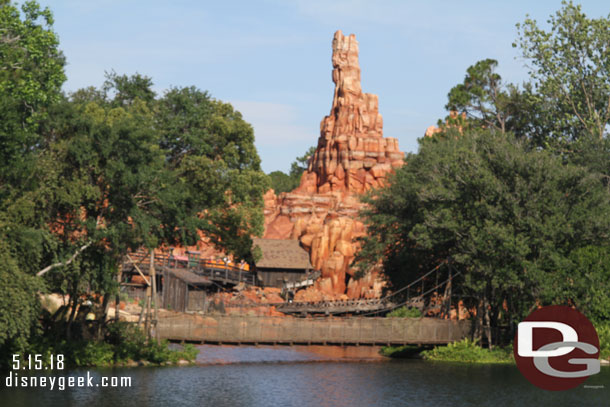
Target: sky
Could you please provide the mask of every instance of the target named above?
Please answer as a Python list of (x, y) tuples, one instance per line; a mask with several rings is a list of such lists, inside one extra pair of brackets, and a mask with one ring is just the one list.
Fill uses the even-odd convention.
[[(547, 18), (561, 7), (561, 1), (463, 1), (265, 0), (261, 1), (111, 0), (39, 0), (40, 4), (51, 9), (55, 18), (54, 28), (67, 61), (65, 91), (70, 92), (86, 86), (101, 86), (106, 72), (114, 71), (119, 74), (139, 73), (153, 78), (155, 92), (160, 94), (172, 87), (194, 86), (207, 91), (215, 98), (232, 104), (254, 128), (257, 149), (265, 172), (289, 170), (291, 162), (318, 141), (320, 120), (330, 112), (334, 86), (331, 79), (331, 45), (334, 32), (340, 29), (345, 34), (354, 33), (359, 43), (362, 86), (364, 92), (379, 95), (379, 110), (384, 119), (384, 136), (398, 138), (401, 150), (415, 152), (426, 128), (447, 115), (444, 108), (449, 90), (464, 79), (466, 69), (480, 59), (493, 58), (499, 62), (498, 72), (506, 82), (521, 83), (527, 79), (526, 63), (512, 44), (517, 37), (516, 23), (521, 22), (529, 15), (544, 26)], [(610, 15), (610, 3), (602, 1), (583, 2), (583, 9), (590, 18)]]

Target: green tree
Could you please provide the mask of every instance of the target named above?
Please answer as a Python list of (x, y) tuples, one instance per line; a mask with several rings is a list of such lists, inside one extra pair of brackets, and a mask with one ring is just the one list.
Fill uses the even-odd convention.
[(132, 75), (119, 75), (115, 72), (106, 73), (106, 80), (102, 88), (104, 94), (112, 93), (113, 95), (111, 102), (114, 107), (130, 105), (138, 98), (140, 100), (150, 104), (154, 101), (156, 95), (152, 88), (153, 85), (152, 78), (137, 73)]
[(533, 85), (533, 91), (530, 106), (536, 107), (538, 111), (536, 118), (538, 128), (544, 130), (544, 137), (552, 141), (564, 143), (577, 139), (585, 135), (599, 139), (607, 134), (610, 117), (610, 44), (610, 18), (589, 19), (582, 11), (581, 7), (564, 1), (560, 10), (549, 18), (550, 30), (545, 30), (539, 27), (536, 21), (528, 18), (521, 24), (517, 24), (519, 36), (513, 46), (521, 48), (524, 58), (528, 61)]
[(32, 1), (25, 2), (20, 9), (7, 1), (0, 0), (0, 288), (0, 354), (6, 355), (24, 350), (32, 332), (36, 330), (39, 306), (37, 293), (45, 287), (33, 275), (40, 265), (49, 259), (49, 253), (55, 244), (47, 228), (45, 215), (36, 211), (36, 206), (31, 200), (23, 198), (41, 186), (35, 171), (37, 160), (45, 145), (39, 131), (42, 125), (49, 116), (48, 111), (61, 96), (60, 89), (64, 79), (64, 59), (58, 48), (58, 38), (52, 30), (53, 20), (51, 12)]
[(569, 256), (570, 264), (565, 269), (560, 269), (552, 275), (553, 279), (551, 283), (554, 288), (547, 290), (545, 301), (549, 303), (569, 303), (574, 305), (590, 319), (597, 323), (610, 321), (610, 299), (607, 294), (610, 290), (610, 249), (606, 246), (588, 246), (574, 249)]
[[(442, 260), (450, 258), (457, 269), (463, 273), (462, 287), (476, 299), (478, 327), (483, 326), (491, 342), (491, 327), (501, 323), (515, 324), (525, 316), (538, 299), (548, 303), (559, 298), (567, 302), (570, 296), (560, 295), (569, 283), (556, 274), (573, 270), (573, 251), (586, 246), (598, 246), (608, 239), (610, 217), (609, 195), (598, 176), (582, 167), (563, 163), (561, 159), (545, 151), (530, 150), (512, 136), (488, 130), (467, 131), (443, 137), (422, 140), (419, 153), (406, 156), (408, 164), (397, 170), (385, 187), (374, 191), (364, 200), (371, 206), (363, 213), (370, 237), (366, 239), (357, 260), (363, 269), (381, 260), (386, 273), (395, 287), (401, 287)], [(582, 298), (573, 298), (578, 304)]]
[(316, 150), (316, 146), (311, 146), (302, 157), (297, 157), (291, 165), (290, 173), (289, 174), (295, 184), (295, 189), (300, 183), (301, 177), (304, 171), (308, 169), (309, 160), (312, 158)]
[(19, 268), (14, 256), (10, 249), (6, 240), (0, 237), (0, 286), (2, 290), (0, 297), (0, 367), (4, 366), (10, 360), (11, 354), (22, 352), (26, 349), (31, 335), (36, 332), (37, 326), (36, 322), (39, 314), (39, 303), (37, 299), (38, 292), (42, 287), (39, 281), (33, 276), (24, 272)]
[(271, 184), (271, 186), (276, 193), (289, 192), (297, 188), (300, 184), (303, 172), (308, 169), (309, 161), (316, 151), (316, 146), (311, 146), (304, 155), (295, 159), (295, 160), (291, 165), (289, 175), (281, 171), (275, 171), (268, 174)]
[(41, 9), (37, 2), (27, 1), (21, 7), (22, 15), (18, 8), (7, 1), (1, 0), (0, 5), (0, 118), (0, 196), (0, 206), (13, 188), (23, 188), (35, 181), (26, 177), (36, 157), (36, 152), (40, 146), (40, 139), (38, 129), (47, 114), (48, 107), (60, 98), (60, 88), (65, 80), (63, 55), (58, 48), (58, 37), (52, 30), (53, 16), (49, 9)]
[[(38, 213), (45, 213), (55, 242), (52, 260), (36, 274), (45, 277), (55, 291), (70, 294), (73, 311), (82, 294), (91, 287), (104, 296), (105, 302), (117, 288), (114, 282), (119, 262), (126, 252), (143, 246), (153, 248), (162, 243), (175, 241), (189, 232), (183, 211), (189, 211), (180, 204), (180, 184), (166, 167), (165, 156), (158, 145), (159, 139), (151, 109), (145, 102), (136, 97), (131, 103), (122, 107), (114, 107), (115, 103), (77, 102), (66, 100), (55, 107), (54, 123), (49, 124), (48, 147), (39, 158), (38, 169), (41, 185), (29, 198)], [(73, 312), (68, 320), (67, 333), (75, 316)], [(196, 229), (192, 227), (190, 236), (196, 235)]]
[(275, 192), (277, 194), (284, 192), (289, 192), (293, 190), (296, 186), (293, 178), (281, 171), (274, 171), (268, 174), (270, 179), (271, 187)]
[(497, 61), (492, 59), (485, 59), (468, 68), (464, 82), (451, 89), (448, 96), (447, 110), (466, 113), (468, 118), (480, 127), (493, 128), (503, 132), (507, 131), (507, 126), (515, 112), (513, 101), (518, 91), (516, 87), (503, 84), (501, 76), (495, 72)]
[(156, 118), (156, 125), (160, 132), (160, 146), (166, 152), (168, 165), (184, 185), (188, 202), (199, 210), (197, 227), (207, 235), (213, 243), (239, 258), (249, 257), (251, 245), (251, 234), (260, 235), (263, 230), (263, 195), (269, 187), (268, 177), (260, 170), (260, 159), (255, 147), (253, 129), (231, 105), (211, 98), (208, 94), (193, 87), (171, 89), (159, 100)]

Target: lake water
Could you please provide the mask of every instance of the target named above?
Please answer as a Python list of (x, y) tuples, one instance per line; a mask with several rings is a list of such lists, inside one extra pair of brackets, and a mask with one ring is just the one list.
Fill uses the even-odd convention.
[[(370, 353), (336, 351), (312, 352), (306, 348), (286, 348), (222, 347), (204, 346), (198, 359), (199, 365), (186, 367), (151, 367), (95, 369), (89, 371), (95, 383), (102, 375), (131, 377), (131, 388), (77, 388), (63, 391), (37, 388), (6, 388), (0, 385), (0, 406), (83, 406), (87, 407), (156, 406), (334, 406), (343, 407), (366, 406), (495, 406), (610, 406), (610, 368), (604, 366), (601, 373), (590, 378), (579, 388), (561, 392), (547, 392), (534, 387), (523, 378), (514, 365), (470, 365), (412, 360), (380, 360)], [(66, 376), (87, 376), (87, 368), (65, 372)]]

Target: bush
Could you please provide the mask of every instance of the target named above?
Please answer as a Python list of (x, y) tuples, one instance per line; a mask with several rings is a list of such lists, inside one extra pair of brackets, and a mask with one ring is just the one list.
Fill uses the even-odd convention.
[(394, 358), (410, 358), (417, 357), (418, 354), (420, 354), (423, 348), (419, 346), (415, 345), (405, 345), (403, 346), (383, 346), (380, 350), (380, 354), (387, 357)]
[(600, 359), (610, 359), (610, 321), (605, 322), (596, 324), (596, 330), (599, 338), (600, 346)]
[(411, 318), (419, 318), (423, 316), (422, 312), (418, 309), (416, 308), (407, 308), (406, 306), (402, 306), (404, 307), (397, 308), (392, 311), (386, 315), (386, 317), (390, 317)]
[(107, 343), (101, 342), (88, 342), (79, 346), (71, 347), (71, 354), (65, 355), (67, 364), (78, 366), (104, 366), (111, 365), (115, 359), (115, 350), (113, 346)]
[(193, 363), (199, 351), (192, 345), (188, 344), (179, 349), (171, 349), (167, 341), (157, 342), (153, 340), (149, 341), (143, 331), (136, 325), (122, 321), (109, 324), (104, 341), (89, 341), (81, 340), (68, 342), (64, 340), (57, 343), (53, 338), (45, 337), (38, 341), (28, 353), (43, 354), (43, 360), (50, 360), (50, 354), (63, 354), (66, 364), (73, 367), (90, 366), (122, 365), (132, 361), (139, 362), (148, 362), (154, 364), (174, 364), (183, 359)]
[(468, 339), (463, 340), (449, 344), (445, 346), (436, 347), (430, 350), (423, 351), (422, 355), (424, 359), (436, 361), (446, 361), (472, 363), (510, 363), (514, 362), (512, 346), (501, 348), (496, 348), (493, 350), (485, 349), (478, 345), (477, 341), (472, 341)]

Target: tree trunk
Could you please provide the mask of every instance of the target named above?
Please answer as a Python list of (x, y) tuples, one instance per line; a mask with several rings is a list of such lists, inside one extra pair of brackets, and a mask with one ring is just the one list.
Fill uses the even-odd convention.
[(74, 291), (70, 296), (71, 311), (67, 322), (66, 329), (66, 339), (69, 340), (71, 339), (71, 328), (76, 315), (78, 299), (78, 296)]
[(98, 320), (97, 339), (100, 340), (102, 336), (102, 329), (104, 326), (106, 321), (107, 311), (108, 313), (109, 301), (110, 295), (106, 294), (103, 296), (102, 307), (102, 313), (99, 319)]
[(485, 332), (488, 342), (488, 347), (491, 351), (493, 348), (492, 340), (491, 325), (491, 321), (489, 311), (489, 301), (485, 297), (484, 304), (484, 314)]
[(478, 302), (476, 315), (475, 322), (474, 335), (473, 335), (475, 340), (477, 340), (479, 344), (481, 344), (483, 336), (483, 328), (482, 330), (483, 322), (483, 309), (482, 302), (480, 299)]

